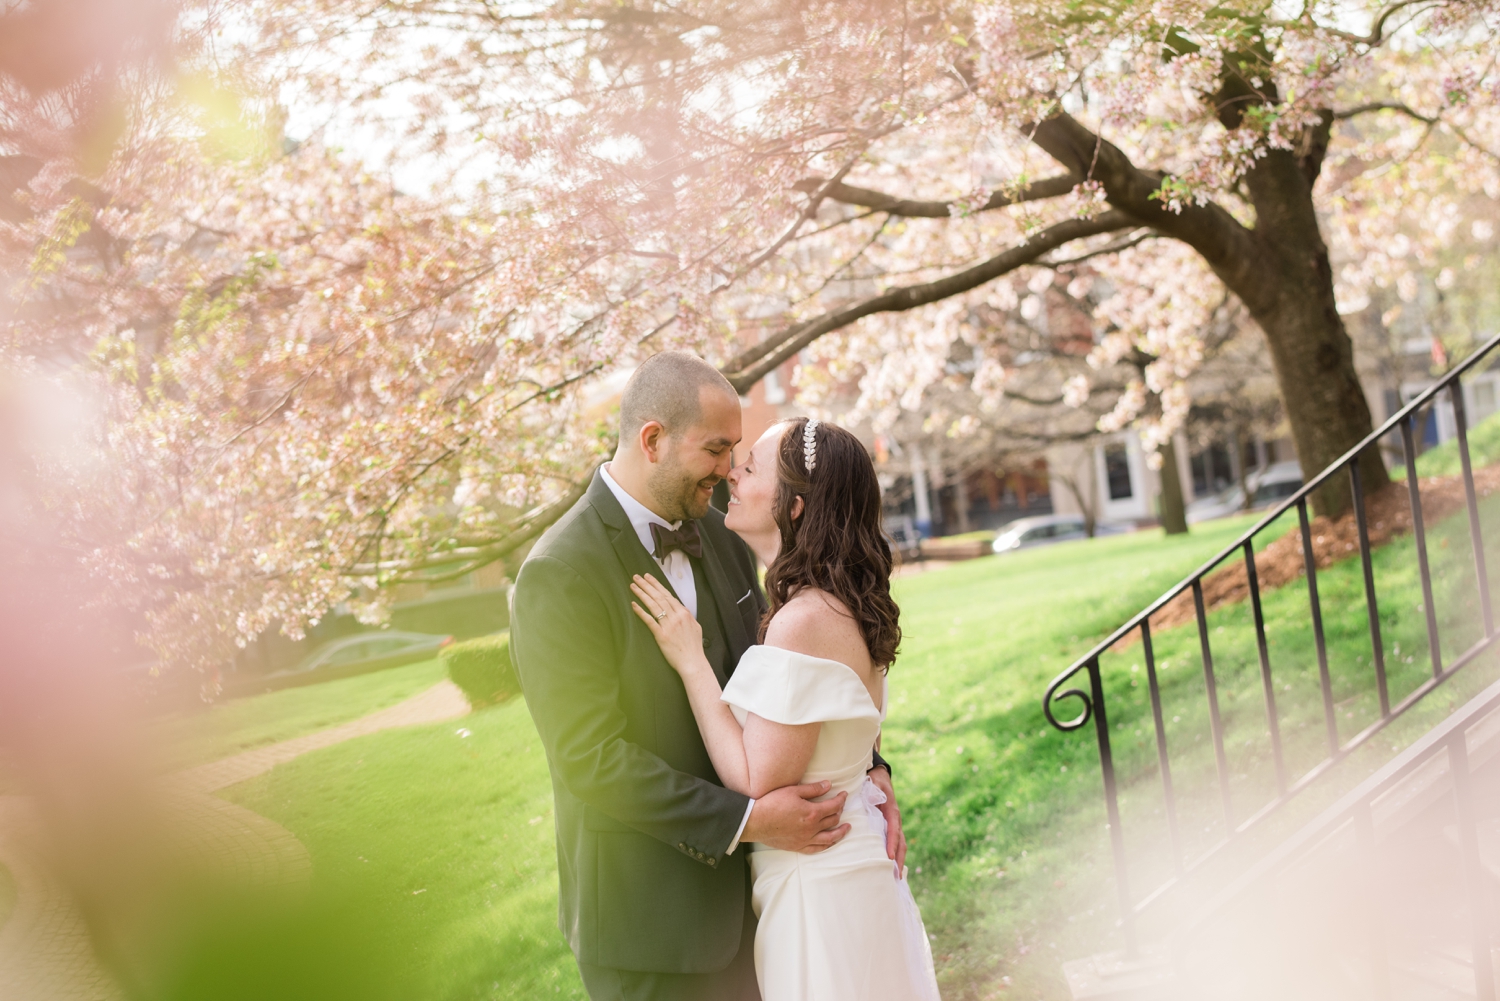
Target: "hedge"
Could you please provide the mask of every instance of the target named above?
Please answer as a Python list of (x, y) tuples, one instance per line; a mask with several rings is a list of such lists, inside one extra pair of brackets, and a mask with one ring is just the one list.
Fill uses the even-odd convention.
[(463, 692), (473, 709), (478, 709), (504, 701), (521, 691), (510, 659), (508, 631), (495, 634), (453, 644), (444, 649), (441, 654), (449, 677)]

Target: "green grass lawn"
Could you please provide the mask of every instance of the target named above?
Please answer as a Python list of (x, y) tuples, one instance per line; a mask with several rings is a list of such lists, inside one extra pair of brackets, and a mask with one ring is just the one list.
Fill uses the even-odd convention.
[[(1198, 525), (1188, 536), (1164, 537), (1158, 530), (1054, 546), (963, 563), (896, 582), (906, 640), (890, 681), (892, 702), (884, 739), (913, 842), (912, 879), (935, 943), (945, 998), (1065, 997), (1060, 962), (1118, 945), (1094, 731), (1060, 734), (1046, 724), (1038, 700), (1049, 678), (1254, 521), (1243, 517)], [(434, 999), (583, 997), (572, 962), (554, 926), (556, 884), (546, 766), (524, 705), (518, 701), (473, 715), (460, 724), (382, 733), (305, 757), (231, 791), (231, 798), (286, 825), (310, 847), (319, 881), (359, 880), (368, 888), (379, 917), (410, 950), (405, 993)], [(1138, 894), (1166, 871), (1165, 833), (1139, 644), (1104, 658), (1108, 704), (1123, 792), (1124, 828)], [(1185, 843), (1190, 855), (1222, 837), (1195, 628), (1191, 625), (1155, 635)], [(1237, 815), (1248, 816), (1274, 789), (1250, 609), (1241, 603), (1210, 617)], [(1302, 583), (1266, 594), (1264, 611), (1291, 778), (1322, 757), (1322, 710)], [(1341, 735), (1346, 738), (1377, 714), (1357, 558), (1319, 573)], [(1393, 703), (1420, 682), (1429, 668), (1411, 540), (1399, 540), (1376, 554), (1377, 576)], [(1477, 614), (1463, 515), (1433, 527), (1432, 549), (1446, 657), (1473, 641)], [(1351, 766), (1345, 784), (1413, 737), (1477, 683), (1472, 678), (1386, 734)], [(1484, 512), (1490, 538), (1500, 540), (1499, 498)]]
[[(555, 927), (555, 881), (549, 789), (544, 759), (523, 703), (517, 701), (472, 715), (461, 724), (472, 736), (457, 737), (458, 724), (378, 734), (304, 757), (230, 791), (232, 799), (287, 826), (311, 849), (319, 880), (360, 879), (377, 890), (389, 925), (409, 930), (411, 995), (442, 999), (584, 997), (569, 955)], [(966, 692), (989, 701), (1003, 698), (1018, 715), (1035, 714), (1039, 680), (1056, 668), (1073, 635), (1088, 636), (1107, 628), (1167, 585), (1187, 566), (1222, 545), (1246, 522), (1242, 518), (1175, 540), (1151, 532), (967, 563), (899, 582), (897, 594), (905, 609), (906, 653), (892, 674), (892, 710), (887, 739), (913, 816), (922, 858), (932, 858), (915, 884), (922, 893), (952, 861), (939, 854), (947, 836), (923, 786), (945, 777), (929, 734), (937, 727), (958, 741), (976, 716), (947, 695)], [(1046, 605), (1058, 601), (1090, 608), (1090, 618), (1059, 628)], [(1025, 794), (1044, 801), (1049, 786), (1044, 780)], [(996, 671), (994, 657), (1024, 660)], [(973, 651), (987, 643), (1000, 646), (977, 657)], [(968, 624), (951, 624), (955, 608)]]
[[(1475, 470), (1500, 460), (1500, 413), (1496, 413), (1470, 428), (1467, 433), (1471, 462)], [(1417, 455), (1417, 468), (1419, 477), (1458, 475), (1461, 471), (1461, 459), (1458, 449), (1458, 440), (1454, 438)], [(1398, 457), (1391, 471), (1394, 478), (1404, 479), (1406, 474), (1404, 460)], [(1399, 433), (1396, 438), (1399, 443)]]
[[(1045, 723), (1037, 700), (1047, 681), (1193, 565), (1189, 542), (1139, 535), (1069, 551), (1063, 546), (1017, 554), (1018, 563), (975, 562), (902, 588), (903, 620), (913, 641), (891, 677), (896, 700), (886, 732), (923, 873), (917, 885), (929, 926), (937, 935), (947, 997), (985, 997), (998, 976), (1010, 976), (1019, 996), (1065, 997), (1060, 961), (1119, 946), (1094, 728), (1061, 735)], [(1136, 644), (1102, 659), (1113, 744), (1122, 785), (1123, 824), (1137, 897), (1170, 876), (1170, 859), (1141, 646)], [(1154, 635), (1184, 844), (1190, 859), (1223, 837), (1196, 626), (1190, 625)], [(1246, 818), (1274, 794), (1274, 776), (1250, 606), (1243, 603), (1214, 612), (1209, 618), (1237, 819)], [(1304, 582), (1266, 594), (1263, 607), (1289, 778), (1294, 780), (1325, 755), (1321, 697)], [(1351, 558), (1318, 574), (1340, 735), (1344, 740), (1378, 717), (1359, 561)], [(1413, 546), (1408, 537), (1377, 551), (1375, 565), (1392, 704), (1430, 675)], [(1480, 635), (1465, 515), (1435, 525), (1430, 540), (1444, 657), (1459, 653)], [(1350, 762), (1322, 796), (1310, 791), (1289, 815), (1300, 818), (1418, 734), (1494, 673), (1491, 665), (1482, 665)], [(1241, 525), (1199, 525), (1192, 539), (1218, 544)], [(1485, 504), (1486, 538), (1500, 541), (1499, 499)], [(1296, 522), (1290, 517), (1262, 535), (1267, 543)], [(1078, 709), (1070, 700), (1058, 712), (1066, 718)]]
[(171, 767), (181, 768), (213, 760), (343, 723), (402, 701), (435, 684), (445, 676), (442, 662), (433, 660), (330, 682), (229, 700), (159, 721), (154, 733)]
[(450, 723), (380, 733), (308, 755), (231, 790), (228, 797), (289, 827), (312, 852), (316, 880), (330, 887), (359, 884), (392, 938), (408, 950), (392, 964), (399, 978), (395, 996), (429, 999), (584, 997), (572, 959), (556, 928), (556, 880), (550, 784), (544, 756), (523, 700), (515, 699)]

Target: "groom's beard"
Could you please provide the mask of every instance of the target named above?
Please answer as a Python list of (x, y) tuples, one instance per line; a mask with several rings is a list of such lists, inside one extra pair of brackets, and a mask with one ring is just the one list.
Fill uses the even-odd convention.
[(670, 521), (699, 519), (705, 515), (712, 499), (712, 490), (722, 477), (714, 475), (701, 479), (696, 478), (679, 464), (663, 464), (647, 485), (654, 499)]

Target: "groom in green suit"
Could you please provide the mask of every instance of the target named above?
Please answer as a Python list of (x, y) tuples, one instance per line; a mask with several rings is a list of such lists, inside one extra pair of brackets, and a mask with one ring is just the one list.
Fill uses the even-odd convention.
[[(728, 474), (741, 433), (740, 398), (716, 368), (686, 352), (668, 352), (651, 357), (636, 370), (622, 394), (619, 448), (613, 460), (597, 472), (584, 497), (538, 541), (519, 573), (514, 595), (512, 650), (524, 694), (547, 753), (553, 783), (560, 890), (559, 920), (592, 1001), (757, 1001), (747, 841), (813, 853), (842, 839), (843, 794), (819, 803), (828, 783), (786, 787), (754, 801), (721, 786), (696, 725), (683, 685), (650, 633), (631, 611), (630, 575), (651, 574), (673, 589), (703, 627), (705, 652), (723, 684), (754, 639), (765, 607), (753, 556), (709, 503), (715, 486)], [(893, 858), (899, 837), (899, 815), (891, 808)], [(888, 772), (876, 779), (889, 791)]]

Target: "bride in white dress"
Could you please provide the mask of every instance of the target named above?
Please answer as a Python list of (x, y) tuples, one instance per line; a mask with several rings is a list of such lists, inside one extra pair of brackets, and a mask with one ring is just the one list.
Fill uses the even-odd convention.
[(636, 613), (653, 632), (671, 665), (681, 676), (715, 768), (725, 786), (754, 798), (786, 785), (828, 780), (830, 797), (847, 792), (839, 842), (815, 855), (752, 845), (753, 906), (758, 919), (754, 961), (763, 1001), (939, 1001), (929, 943), (902, 867), (887, 856), (883, 795), (867, 777), (886, 710), (886, 675), (899, 641), (898, 611), (889, 594), (890, 550), (882, 534), (879, 488), (872, 463), (857, 438), (840, 427), (802, 419), (774, 425), (754, 446), (747, 461), (730, 473), (731, 501), (725, 524), (744, 538), (768, 567), (765, 584), (771, 608), (758, 645), (747, 650), (723, 690), (702, 651), (702, 628), (666, 586), (653, 577), (635, 577)]

